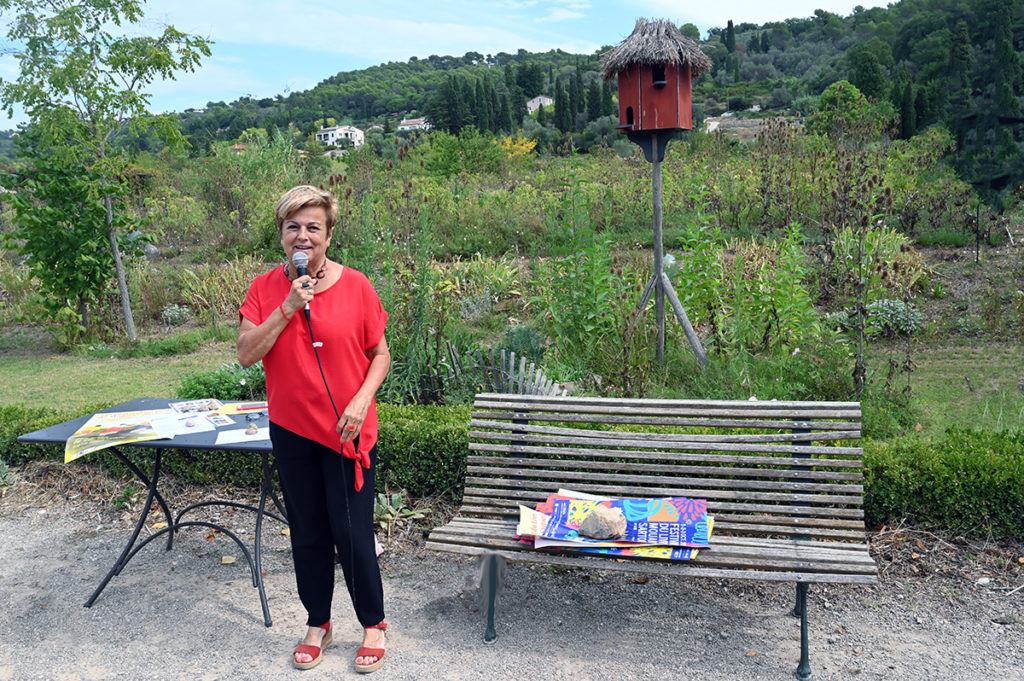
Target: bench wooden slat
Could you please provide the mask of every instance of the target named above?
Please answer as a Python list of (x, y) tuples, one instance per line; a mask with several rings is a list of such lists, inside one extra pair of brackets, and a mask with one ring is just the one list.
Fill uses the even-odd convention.
[[(488, 468), (475, 466), (467, 468), (466, 483), (522, 486), (540, 480), (563, 482), (565, 487), (588, 481), (638, 486), (649, 486), (686, 485), (709, 492), (716, 490), (752, 491), (756, 492), (785, 490), (790, 492), (863, 494), (863, 485), (853, 484), (808, 483), (795, 481), (723, 479), (707, 477), (673, 477), (662, 475), (636, 475), (620, 473), (613, 476), (581, 471), (533, 469), (520, 475), (518, 470), (511, 475), (508, 468)], [(819, 494), (809, 494), (807, 499), (823, 503)], [(831, 500), (827, 503), (846, 503), (846, 500)], [(701, 495), (685, 495), (692, 497)]]
[[(707, 451), (773, 453), (788, 454), (839, 456), (862, 456), (861, 448), (834, 447), (817, 447), (809, 445), (750, 445), (735, 443), (687, 443), (681, 442), (674, 445), (672, 449), (686, 451)], [(473, 451), (488, 451), (510, 453), (523, 453), (561, 455), (568, 453), (587, 455), (590, 451), (576, 447), (535, 447), (519, 444), (502, 445), (471, 441), (469, 449)], [(597, 449), (606, 454), (623, 458), (629, 458), (630, 450)], [(543, 440), (532, 439), (528, 436), (522, 436), (514, 442), (539, 442), (550, 443), (557, 438), (550, 438)], [(652, 449), (660, 449), (642, 441), (638, 440), (632, 442), (629, 446)], [(598, 444), (581, 439), (575, 442), (564, 443), (580, 445)], [(626, 443), (617, 443), (613, 446), (628, 446)], [(498, 440), (502, 438), (495, 437), (490, 439)]]
[[(651, 452), (629, 451), (629, 458), (641, 461), (660, 461), (728, 464), (781, 466), (811, 468), (841, 468), (862, 469), (862, 461), (858, 459), (834, 459), (777, 457), (770, 456), (718, 454), (704, 454), (697, 452)], [(599, 450), (592, 457), (619, 460), (623, 458), (621, 451), (608, 452)], [(570, 450), (562, 456), (585, 456), (582, 450)], [(478, 448), (471, 443), (470, 451), (493, 451), (497, 454), (508, 453), (487, 449)], [(471, 455), (468, 459), (478, 460), (492, 457), (486, 454), (479, 456)], [(525, 457), (517, 455), (509, 458), (515, 458), (517, 462), (522, 461)]]
[(471, 413), (473, 419), (505, 420), (511, 422), (528, 420), (533, 421), (567, 423), (583, 423), (609, 425), (650, 425), (666, 427), (680, 427), (801, 430), (825, 431), (834, 430), (846, 430), (860, 433), (860, 426), (857, 422), (826, 420), (816, 421), (796, 419), (775, 420), (736, 419), (686, 417), (660, 417), (561, 413), (482, 411), (475, 411)]
[[(580, 568), (605, 570), (619, 572), (698, 578), (726, 578), (793, 583), (822, 583), (874, 585), (878, 583), (877, 575), (848, 575), (793, 572), (774, 572), (754, 570), (729, 570), (698, 567), (693, 561), (673, 562), (632, 559), (621, 562), (599, 558), (568, 556), (560, 554), (547, 554), (539, 552), (523, 553), (495, 550), (496, 554), (508, 560), (519, 562)], [(481, 555), (489, 550), (473, 546), (461, 546), (428, 541), (425, 546), (429, 549), (458, 553), (470, 556)], [(671, 563), (664, 566), (658, 563)]]
[[(801, 432), (808, 430), (801, 427), (800, 432), (721, 434), (694, 433), (685, 435), (666, 433), (643, 433), (645, 440), (672, 442), (678, 440), (684, 440), (690, 442), (791, 442), (841, 440), (859, 438), (859, 430), (819, 432)], [(507, 423), (479, 418), (470, 421), (471, 437), (477, 435), (472, 429), (491, 429), (515, 434), (522, 433), (580, 437), (591, 434), (611, 440), (618, 439), (635, 439), (638, 433), (626, 431), (570, 428), (547, 426), (537, 426), (513, 422)], [(792, 428), (792, 423), (788, 423), (787, 427)]]
[[(714, 500), (739, 500), (757, 502), (782, 502), (792, 504), (802, 503), (813, 504), (841, 504), (853, 506), (861, 506), (864, 500), (860, 495), (788, 494), (773, 492), (741, 491), (691, 487), (650, 487), (598, 484), (580, 482), (575, 484), (576, 491), (587, 493), (606, 498), (649, 498), (672, 497), (705, 498), (710, 502)], [(501, 483), (503, 488), (513, 490), (518, 488), (545, 491), (545, 485), (525, 485), (523, 481), (507, 480), (467, 478), (467, 484), (480, 485)], [(556, 480), (546, 484), (546, 490), (550, 495), (565, 486)]]
[[(765, 500), (761, 499), (746, 499), (738, 497), (726, 498), (704, 497), (689, 495), (690, 498), (703, 498), (707, 500), (709, 512), (713, 509), (717, 512), (731, 511), (751, 513), (775, 513), (791, 515), (809, 515), (854, 518), (864, 518), (860, 500), (845, 506), (807, 504), (806, 495), (795, 495), (782, 499)], [(520, 503), (528, 506), (543, 502), (549, 495), (557, 492), (560, 486), (555, 484), (543, 488), (473, 487), (467, 487), (467, 494), (471, 498), (486, 498), (490, 504), (510, 505), (513, 509)], [(588, 485), (586, 490), (577, 485), (576, 491), (589, 493), (602, 497), (608, 498), (607, 490), (600, 490)], [(661, 494), (665, 488), (651, 488), (643, 491), (653, 493), (657, 496), (689, 496), (682, 494)], [(644, 495), (634, 496), (634, 498), (644, 498)]]
[(769, 401), (730, 400), (616, 399), (584, 397), (554, 397), (485, 393), (477, 395), (474, 407), (480, 409), (502, 409), (506, 410), (614, 414), (661, 415), (684, 415), (705, 416), (718, 414), (746, 416), (779, 416), (794, 417), (802, 415), (806, 418), (842, 418), (846, 416), (857, 419), (861, 417), (861, 406), (859, 402)]
[[(783, 542), (774, 539), (751, 537), (719, 536), (713, 538), (714, 548), (723, 547), (744, 547), (771, 550), (789, 547), (793, 550), (805, 551), (810, 550), (821, 552), (855, 556), (859, 560), (871, 560), (866, 555), (869, 546), (863, 542), (857, 543), (803, 540), (787, 540)], [(513, 536), (517, 525), (516, 521), (468, 518), (463, 516), (456, 516), (444, 529), (448, 531), (469, 534), (496, 531), (509, 537)], [(529, 548), (526, 544), (521, 544), (525, 548)]]
[(546, 404), (541, 407), (478, 402), (474, 405), (479, 409), (493, 408), (508, 409), (519, 412), (516, 418), (524, 419), (532, 415), (532, 411), (554, 414), (565, 413), (636, 416), (723, 418), (757, 418), (818, 419), (860, 418), (860, 410), (819, 408), (815, 409), (767, 409), (762, 407), (746, 409), (730, 407), (677, 407), (665, 410), (661, 410), (651, 407), (635, 407), (614, 405), (584, 406)]
[[(856, 552), (840, 555), (819, 552), (810, 547), (802, 550), (791, 547), (779, 547), (774, 553), (763, 548), (717, 545), (713, 548), (699, 550), (696, 558), (675, 564), (691, 564), (706, 568), (772, 571), (796, 571), (808, 573), (851, 574), (873, 575), (876, 570), (873, 560), (861, 560)], [(438, 534), (437, 539), (431, 537), (432, 542), (444, 541), (453, 544), (467, 546), (476, 546), (496, 551), (517, 552), (516, 560), (529, 559), (536, 555), (566, 555), (583, 561), (591, 556), (555, 548), (535, 549), (525, 544), (488, 533), (466, 533), (452, 532)], [(631, 563), (658, 559), (646, 559), (638, 557), (618, 558), (612, 556), (612, 560), (625, 560)], [(790, 545), (799, 542), (786, 541)]]
[[(779, 504), (764, 504), (708, 500), (708, 513), (715, 515), (730, 512), (741, 514), (768, 514), (777, 517), (802, 517), (852, 519), (859, 520), (858, 526), (863, 527), (864, 510), (860, 507), (841, 508), (830, 506), (802, 506)], [(501, 494), (499, 490), (475, 488), (468, 488), (463, 499), (463, 506), (459, 513), (468, 513), (470, 509), (476, 508), (486, 512), (509, 516), (517, 516), (519, 504), (533, 508), (537, 504), (544, 501), (550, 493), (533, 491), (523, 491), (513, 494)]]
[[(755, 525), (748, 523), (732, 523), (715, 519), (715, 533), (729, 533), (729, 536), (762, 536), (768, 533), (775, 535), (779, 538), (809, 538), (823, 540), (841, 541), (862, 540), (865, 534), (863, 529), (840, 529), (824, 528), (809, 524), (801, 527), (765, 523), (761, 525)], [(717, 542), (716, 536), (713, 536), (713, 544)]]
[(546, 407), (552, 405), (581, 407), (586, 406), (624, 406), (636, 408), (650, 408), (665, 412), (677, 406), (707, 408), (722, 406), (741, 408), (816, 409), (826, 405), (830, 407), (854, 410), (860, 415), (861, 406), (858, 401), (787, 401), (773, 400), (767, 401), (745, 400), (687, 399), (630, 398), (611, 398), (576, 396), (557, 396), (517, 395), (502, 393), (478, 393), (475, 399), (475, 405), (494, 402), (504, 404), (528, 405)]
[(745, 478), (783, 478), (803, 481), (814, 480), (848, 481), (853, 482), (862, 480), (864, 475), (860, 471), (798, 470), (778, 468), (728, 467), (695, 466), (657, 463), (626, 463), (619, 461), (559, 460), (538, 460), (513, 457), (495, 457), (469, 456), (467, 460), (467, 472), (480, 473), (491, 470), (514, 471), (523, 469), (528, 476), (532, 469), (565, 470), (571, 469), (685, 474)]

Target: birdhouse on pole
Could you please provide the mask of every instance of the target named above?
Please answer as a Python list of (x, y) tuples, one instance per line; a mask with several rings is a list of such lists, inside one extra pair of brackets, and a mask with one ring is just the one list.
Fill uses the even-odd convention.
[[(659, 157), (663, 157), (665, 144), (677, 131), (692, 129), (692, 81), (711, 69), (711, 60), (702, 52), (694, 41), (684, 36), (672, 22), (665, 20), (650, 20), (639, 18), (630, 36), (606, 54), (601, 65), (605, 81), (617, 76), (620, 119), (619, 129), (640, 145), (653, 133), (666, 133), (657, 135), (660, 148)], [(645, 146), (649, 161), (653, 159)]]
[(666, 299), (671, 304), (701, 365), (706, 367), (707, 359), (702, 345), (664, 270), (662, 195), (662, 166), (668, 141), (681, 131), (692, 129), (691, 81), (711, 69), (711, 60), (671, 22), (664, 20), (649, 21), (640, 17), (631, 35), (605, 55), (602, 66), (604, 80), (618, 76), (620, 119), (619, 129), (643, 149), (646, 158), (652, 165), (653, 242), (654, 252), (653, 273), (637, 307), (637, 315), (642, 314), (654, 294), (658, 331), (656, 355), (659, 364), (664, 364), (666, 327)]

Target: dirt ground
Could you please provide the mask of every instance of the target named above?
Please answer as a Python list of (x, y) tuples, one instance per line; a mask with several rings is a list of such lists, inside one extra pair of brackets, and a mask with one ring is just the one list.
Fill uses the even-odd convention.
[[(140, 501), (124, 494), (124, 485), (81, 465), (38, 464), (16, 471), (16, 481), (0, 493), (0, 681), (121, 679), (188, 680), (356, 677), (351, 665), (360, 634), (341, 586), (335, 598), (335, 642), (318, 668), (303, 673), (289, 667), (290, 652), (303, 630), (303, 615), (295, 594), (288, 544), (281, 525), (270, 521), (265, 530), (264, 570), (273, 626), (265, 628), (255, 588), (238, 548), (221, 534), (198, 528), (183, 530), (169, 553), (159, 541), (142, 550), (89, 609), (81, 606), (115, 560), (131, 529)], [(427, 680), (446, 679), (792, 679), (799, 655), (799, 622), (789, 615), (795, 595), (792, 585), (705, 579), (638, 578), (627, 574), (509, 566), (497, 612), (498, 641), (483, 644), (484, 615), (479, 608), (478, 571), (473, 561), (424, 550), (425, 526), (396, 528), (381, 555), (389, 623), (389, 651), (375, 679)], [(882, 579), (877, 587), (812, 585), (810, 592), (810, 657), (814, 679), (1024, 680), (1024, 553), (1021, 546), (943, 538), (904, 527), (881, 528), (871, 536)], [(176, 485), (168, 495), (173, 506), (213, 497), (251, 500), (244, 493)], [(252, 515), (209, 506), (198, 514), (252, 538)]]

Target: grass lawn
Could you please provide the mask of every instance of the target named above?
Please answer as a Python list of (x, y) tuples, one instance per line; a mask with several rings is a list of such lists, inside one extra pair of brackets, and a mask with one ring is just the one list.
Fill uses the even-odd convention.
[(106, 359), (74, 355), (33, 355), (22, 353), (5, 353), (0, 356), (0, 405), (44, 406), (62, 410), (74, 410), (104, 404), (113, 404), (140, 397), (174, 397), (183, 378), (189, 374), (212, 370), (236, 359), (234, 342), (217, 342), (204, 345), (195, 352), (171, 356), (130, 359)]
[[(916, 347), (912, 353), (916, 367), (910, 379), (912, 397), (923, 432), (940, 432), (954, 425), (986, 430), (1024, 430), (1024, 396), (1018, 386), (1024, 378), (1024, 347), (1020, 343), (964, 340), (952, 344)], [(876, 380), (884, 380), (888, 351), (876, 348), (871, 362), (876, 369)]]

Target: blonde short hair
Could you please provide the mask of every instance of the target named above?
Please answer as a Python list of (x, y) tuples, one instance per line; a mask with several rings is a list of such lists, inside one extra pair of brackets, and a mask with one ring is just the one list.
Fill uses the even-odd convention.
[(328, 232), (332, 231), (337, 221), (338, 209), (337, 201), (331, 193), (310, 185), (299, 185), (287, 191), (278, 201), (275, 208), (275, 215), (279, 231), (282, 231), (284, 221), (302, 209), (310, 207), (321, 207), (325, 210), (327, 223), (326, 227)]

